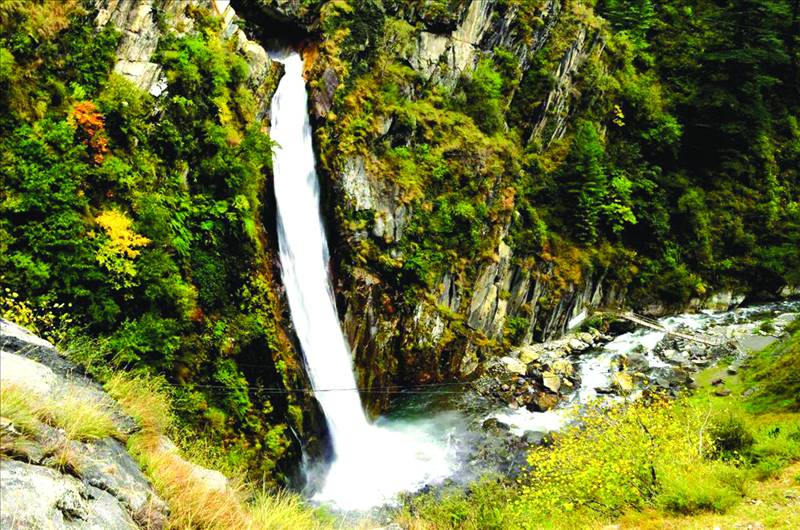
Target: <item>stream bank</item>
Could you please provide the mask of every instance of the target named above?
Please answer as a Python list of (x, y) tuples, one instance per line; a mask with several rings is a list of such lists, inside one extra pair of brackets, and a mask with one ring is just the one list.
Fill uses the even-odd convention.
[[(447, 479), (407, 494), (405, 498), (445, 488), (464, 487), (484, 476), (512, 477), (524, 470), (527, 451), (547, 440), (547, 434), (580, 419), (580, 407), (594, 400), (610, 402), (636, 398), (651, 391), (677, 396), (696, 387), (697, 374), (722, 360), (731, 365), (725, 369), (735, 371), (749, 351), (757, 350), (783, 336), (785, 328), (800, 314), (800, 301), (786, 301), (739, 308), (728, 311), (707, 311), (663, 317), (657, 321), (669, 330), (701, 333), (731, 341), (719, 346), (706, 346), (670, 336), (658, 331), (615, 324), (603, 332), (588, 327), (557, 340), (515, 349), (506, 356), (486, 363), (483, 376), (469, 385), (456, 384), (412, 391), (394, 400), (392, 410), (377, 422), (428, 422), (431, 432), (459, 464)], [(392, 508), (368, 511), (371, 517), (387, 518)], [(717, 399), (726, 399), (722, 385)]]

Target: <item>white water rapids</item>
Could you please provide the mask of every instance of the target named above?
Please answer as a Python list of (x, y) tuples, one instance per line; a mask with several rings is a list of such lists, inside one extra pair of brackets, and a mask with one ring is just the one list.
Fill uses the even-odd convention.
[(319, 190), (307, 106), (307, 96), (301, 55), (293, 52), (277, 58), (286, 68), (271, 103), (271, 137), (277, 144), (273, 154), (274, 187), (276, 196), (281, 269), (295, 329), (301, 345), (312, 386), (326, 418), (332, 442), (334, 459), (316, 499), (346, 510), (358, 510), (389, 502), (401, 491), (413, 491), (424, 485), (447, 477), (454, 470), (447, 447), (433, 438), (430, 423), (370, 425), (363, 410), (354, 374), (350, 352), (340, 327), (328, 272), (329, 253), (320, 211)]

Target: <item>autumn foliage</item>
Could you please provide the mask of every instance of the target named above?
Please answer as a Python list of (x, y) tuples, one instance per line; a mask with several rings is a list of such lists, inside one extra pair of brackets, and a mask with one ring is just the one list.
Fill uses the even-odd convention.
[(90, 101), (82, 101), (75, 105), (72, 112), (72, 118), (80, 132), (84, 137), (83, 143), (88, 146), (92, 154), (94, 162), (98, 164), (102, 163), (106, 154), (108, 153), (108, 139), (105, 132), (105, 122), (104, 117), (98, 110), (95, 104)]
[(97, 261), (111, 273), (117, 287), (129, 287), (133, 285), (133, 279), (136, 275), (136, 270), (133, 261), (140, 253), (139, 249), (150, 243), (149, 239), (134, 232), (131, 227), (132, 221), (124, 214), (115, 210), (108, 210), (100, 213), (95, 219), (98, 225), (103, 228), (106, 235), (97, 253)]

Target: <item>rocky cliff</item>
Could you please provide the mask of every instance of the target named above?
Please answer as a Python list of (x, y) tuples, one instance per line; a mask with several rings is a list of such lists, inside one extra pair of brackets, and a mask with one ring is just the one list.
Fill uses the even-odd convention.
[[(418, 217), (427, 215), (423, 201), (410, 199), (402, 184), (384, 174), (385, 144), (411, 147), (422, 141), (396, 111), (378, 112), (374, 105), (366, 149), (351, 150), (332, 138), (343, 134), (335, 125), (361, 109), (349, 108), (346, 97), (354, 97), (359, 61), (383, 61), (410, 69), (396, 87), (409, 102), (422, 101), (428, 91), (458, 92), (482, 60), (500, 52), (516, 65), (508, 86), (517, 86), (533, 62), (547, 45), (555, 68), (551, 85), (528, 119), (530, 143), (547, 144), (563, 136), (579, 95), (575, 79), (588, 56), (601, 54), (603, 45), (596, 32), (563, 11), (560, 1), (544, 1), (534, 8), (516, 3), (478, 0), (448, 3), (452, 9), (445, 14), (404, 2), (389, 2), (383, 7), (367, 1), (348, 14), (297, 2), (234, 2), (240, 11), (278, 20), (290, 20), (321, 40), (308, 71), (324, 181), (327, 188), (327, 206), (335, 248), (338, 294), (341, 315), (364, 388), (470, 377), (481, 359), (505, 343), (522, 344), (554, 338), (585, 317), (594, 306), (622, 301), (621, 293), (604, 284), (604, 274), (577, 267), (567, 276), (551, 260), (522, 260), (506, 242), (514, 211), (500, 211), (489, 226), (481, 227), (484, 253), (465, 265), (457, 260), (439, 268), (433, 281), (422, 288), (398, 289), (387, 275), (386, 262), (401, 264), (408, 261), (409, 228), (419, 230)], [(468, 201), (487, 202), (489, 209), (502, 209), (501, 203), (508, 200), (508, 175), (499, 174), (490, 186)], [(361, 25), (385, 25), (387, 32), (397, 31), (390, 42), (381, 42), (381, 34)], [(338, 22), (351, 40), (337, 43), (332, 27)], [(480, 167), (467, 178), (482, 179)], [(373, 50), (386, 46), (393, 48), (384, 55)], [(506, 96), (510, 106), (515, 96), (513, 87)], [(508, 321), (515, 325), (514, 336), (509, 338)], [(430, 134), (448, 134), (434, 125)], [(363, 251), (371, 245), (380, 248), (376, 253)]]
[[(332, 242), (339, 309), (364, 388), (471, 377), (484, 359), (516, 346), (555, 338), (587, 317), (595, 307), (625, 305), (633, 255), (593, 255), (557, 240), (537, 245), (537, 223), (522, 197), (537, 183), (520, 180), (526, 156), (538, 156), (537, 164), (562, 164), (567, 135), (578, 116), (600, 105), (610, 105), (595, 86), (614, 66), (606, 51), (607, 26), (580, 2), (545, 0), (539, 2), (474, 0), (431, 2), (364, 2), (348, 4), (242, 0), (233, 3), (248, 20), (296, 27), (307, 52), (311, 104)], [(740, 295), (711, 296), (708, 304), (726, 308), (741, 301)], [(666, 304), (631, 302), (652, 313), (664, 313)], [(376, 411), (387, 403), (366, 394)], [(477, 128), (461, 123), (467, 114)], [(696, 308), (706, 303), (699, 298), (690, 303)]]

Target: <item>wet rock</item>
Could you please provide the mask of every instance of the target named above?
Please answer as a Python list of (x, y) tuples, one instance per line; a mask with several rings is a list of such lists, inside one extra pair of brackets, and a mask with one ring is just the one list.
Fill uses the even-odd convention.
[(532, 362), (538, 360), (542, 356), (543, 350), (543, 346), (536, 346), (531, 345), (520, 348), (519, 353), (519, 359), (526, 364), (530, 364)]
[(731, 390), (726, 388), (720, 388), (714, 391), (714, 395), (720, 397), (725, 397), (731, 394)]
[(522, 435), (522, 440), (525, 444), (530, 445), (539, 445), (542, 441), (546, 433), (535, 431), (527, 431)]
[(590, 347), (587, 343), (583, 341), (576, 338), (572, 338), (568, 340), (567, 345), (571, 351), (578, 352), (584, 351)]
[(633, 352), (625, 356), (620, 356), (617, 361), (621, 367), (634, 372), (647, 373), (651, 371), (652, 369), (650, 362), (642, 353), (637, 352)]
[(520, 375), (526, 375), (527, 369), (526, 364), (519, 360), (512, 357), (501, 357), (500, 362), (505, 368), (509, 372)]
[(557, 393), (561, 386), (561, 379), (556, 373), (549, 371), (542, 373), (542, 378), (544, 387), (550, 390), (555, 393)]
[(526, 374), (528, 378), (537, 383), (540, 384), (542, 383), (542, 371), (536, 366), (531, 364), (527, 368)]
[(573, 366), (571, 362), (565, 359), (558, 359), (552, 363), (551, 368), (552, 371), (562, 376), (567, 377), (574, 375), (575, 371)]
[(544, 392), (538, 392), (534, 397), (531, 402), (534, 406), (534, 410), (542, 412), (547, 411), (553, 409), (557, 405), (559, 401), (559, 397), (557, 395)]
[(509, 426), (501, 422), (496, 418), (488, 418), (480, 425), (484, 430), (495, 433), (500, 432), (507, 432), (510, 430)]
[(612, 386), (620, 392), (626, 394), (632, 392), (634, 388), (633, 379), (632, 374), (625, 372), (616, 372), (612, 377)]
[(338, 77), (332, 67), (328, 66), (323, 72), (316, 86), (318, 87), (311, 91), (312, 109), (313, 114), (319, 118), (326, 116), (332, 106), (334, 93), (339, 83)]

